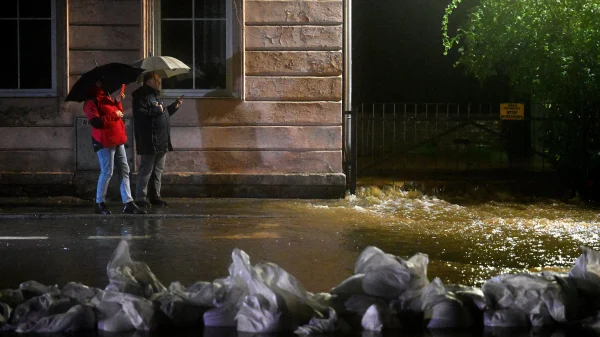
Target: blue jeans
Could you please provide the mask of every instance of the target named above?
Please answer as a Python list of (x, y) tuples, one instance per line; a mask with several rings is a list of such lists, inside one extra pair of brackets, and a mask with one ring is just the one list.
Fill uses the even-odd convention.
[(100, 173), (97, 186), (96, 203), (106, 202), (105, 200), (110, 180), (113, 174), (113, 169), (116, 165), (120, 183), (120, 189), (122, 200), (124, 204), (134, 200), (131, 195), (129, 174), (130, 172), (124, 145), (120, 145), (113, 148), (104, 148), (98, 151), (97, 152), (100, 165)]

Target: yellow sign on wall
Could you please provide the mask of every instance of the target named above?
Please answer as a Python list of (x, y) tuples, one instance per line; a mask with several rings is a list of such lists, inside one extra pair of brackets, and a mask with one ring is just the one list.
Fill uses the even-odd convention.
[(518, 103), (501, 103), (500, 106), (500, 120), (524, 120), (524, 104)]

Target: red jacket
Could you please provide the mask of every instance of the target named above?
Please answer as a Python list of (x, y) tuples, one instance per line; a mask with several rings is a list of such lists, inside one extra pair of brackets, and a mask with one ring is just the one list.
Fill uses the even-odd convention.
[(124, 111), (121, 102), (116, 102), (101, 89), (97, 87), (93, 87), (90, 92), (97, 98), (94, 100), (89, 100), (84, 103), (83, 109), (89, 122), (92, 126), (92, 137), (105, 148), (111, 148), (127, 143), (127, 137), (123, 120), (115, 113), (118, 111)]

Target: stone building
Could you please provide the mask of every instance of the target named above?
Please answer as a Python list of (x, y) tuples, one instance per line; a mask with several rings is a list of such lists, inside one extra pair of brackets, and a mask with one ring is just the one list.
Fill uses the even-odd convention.
[[(4, 67), (10, 69), (0, 85), (0, 184), (3, 196), (35, 194), (85, 194), (94, 190), (97, 177), (97, 159), (91, 147), (90, 132), (80, 103), (64, 102), (69, 89), (82, 74), (98, 64), (113, 62), (131, 63), (149, 55), (167, 55), (179, 58), (192, 68), (189, 75), (164, 81), (163, 94), (167, 103), (183, 93), (186, 97), (183, 106), (171, 119), (174, 152), (169, 154), (163, 190), (165, 196), (268, 197), (342, 197), (345, 190), (345, 176), (342, 171), (343, 0), (63, 0), (4, 0), (0, 24), (7, 40), (0, 59)], [(132, 169), (136, 172), (131, 121), (131, 95), (125, 101)], [(126, 92), (130, 94), (138, 85), (133, 83)]]

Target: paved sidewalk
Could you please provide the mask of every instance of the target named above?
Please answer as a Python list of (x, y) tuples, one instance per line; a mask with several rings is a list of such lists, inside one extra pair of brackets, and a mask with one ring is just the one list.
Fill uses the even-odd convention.
[(186, 218), (225, 217), (230, 218), (241, 217), (245, 218), (254, 217), (272, 217), (268, 209), (263, 209), (260, 205), (274, 204), (289, 202), (289, 200), (269, 199), (239, 199), (217, 198), (164, 198), (170, 205), (166, 207), (150, 207), (142, 208), (149, 213), (140, 215), (122, 213), (123, 204), (114, 200), (106, 203), (113, 214), (107, 215), (95, 214), (93, 201), (86, 200), (73, 197), (48, 197), (46, 198), (0, 198), (0, 219), (40, 219), (61, 218), (68, 219), (83, 218), (87, 219), (114, 218)]

